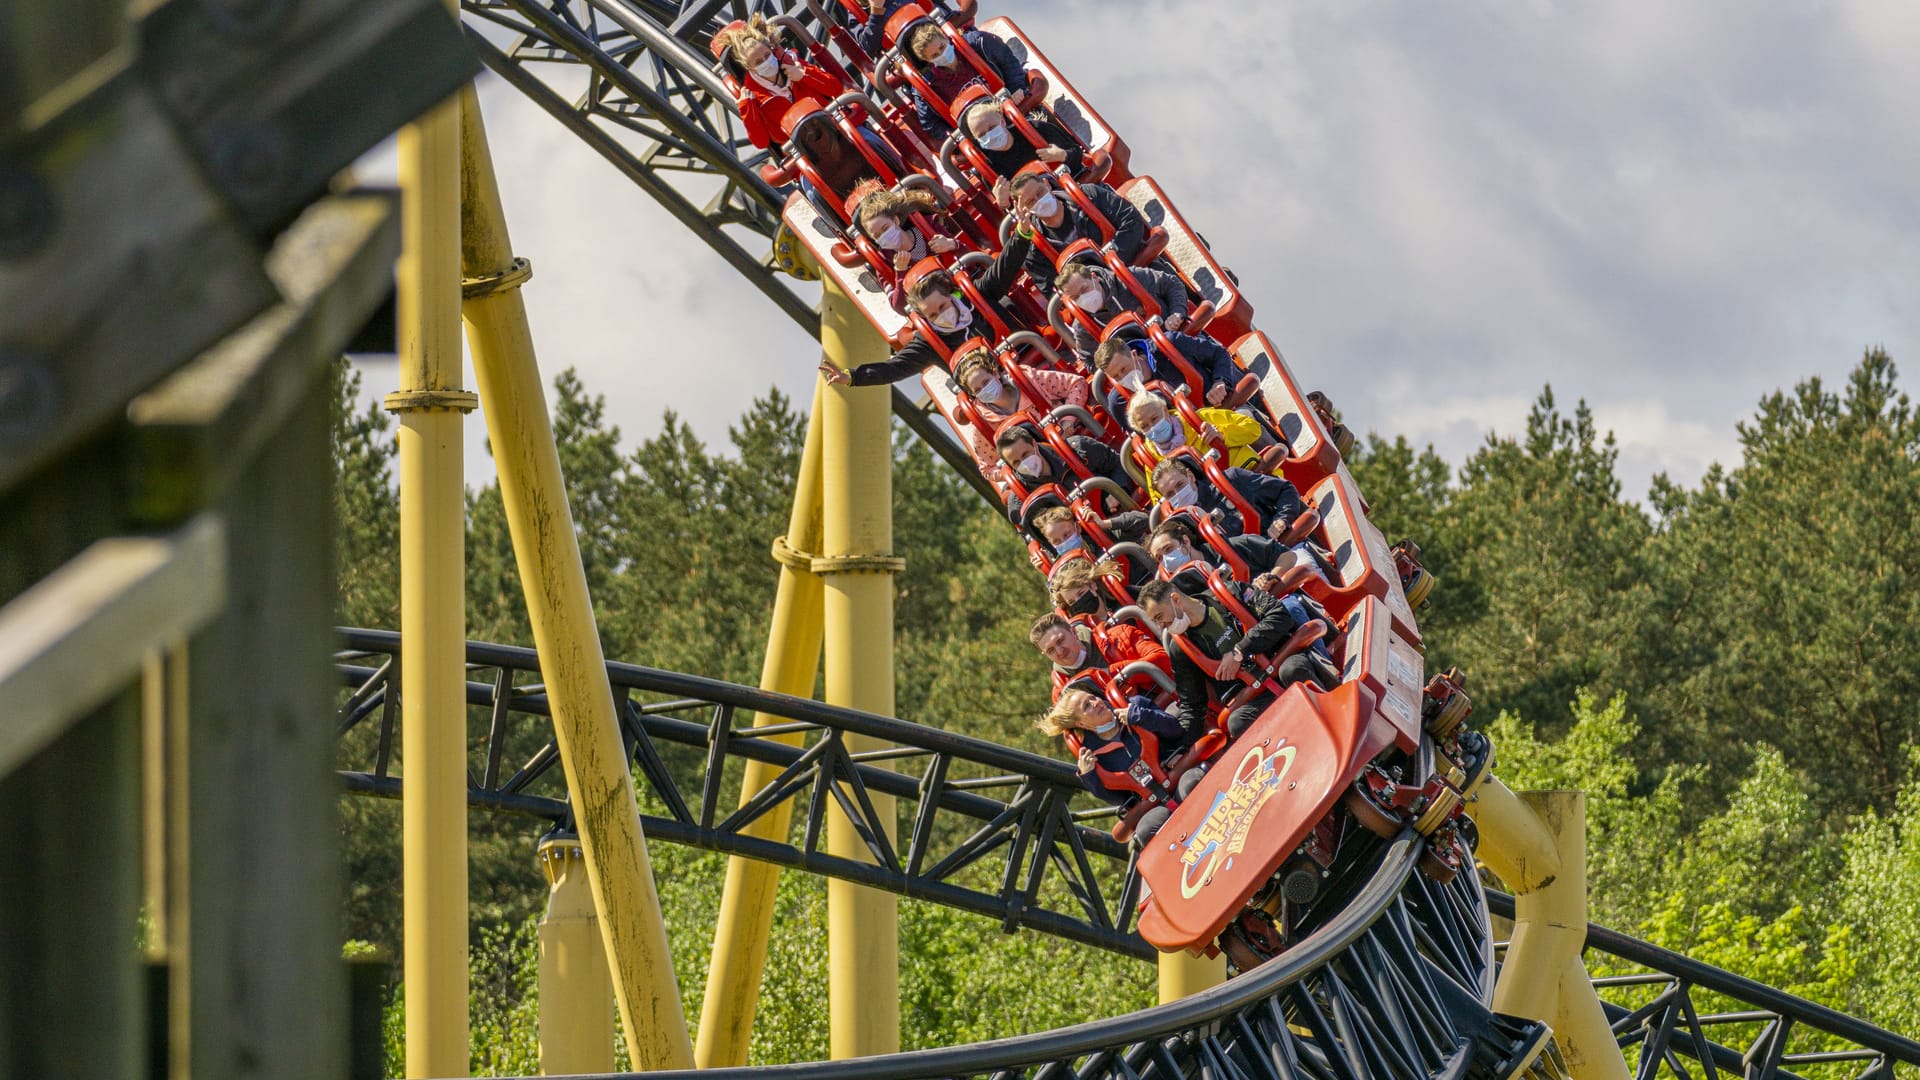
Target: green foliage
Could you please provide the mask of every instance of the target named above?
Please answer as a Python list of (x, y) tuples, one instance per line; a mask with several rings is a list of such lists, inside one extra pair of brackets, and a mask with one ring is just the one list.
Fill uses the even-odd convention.
[[(1577, 787), (1588, 792), (1590, 902), (1595, 919), (1902, 1031), (1920, 1030), (1920, 685), (1920, 426), (1884, 352), (1872, 351), (1838, 391), (1813, 380), (1765, 399), (1740, 430), (1742, 457), (1688, 488), (1658, 477), (1644, 506), (1621, 497), (1615, 445), (1581, 402), (1568, 414), (1544, 391), (1517, 435), (1493, 436), (1458, 469), (1402, 438), (1371, 437), (1350, 464), (1384, 532), (1417, 540), (1440, 584), (1421, 620), (1431, 670), (1458, 664), (1498, 746), (1500, 775), (1515, 788)], [(603, 402), (568, 371), (554, 380), (553, 418), (576, 530), (608, 656), (745, 683), (757, 679), (778, 570), (764, 552), (786, 528), (806, 419), (777, 391), (752, 403), (720, 447), (707, 447), (677, 415), (624, 454)], [(1052, 754), (1030, 722), (1047, 704), (1046, 665), (1024, 638), (1045, 597), (1018, 537), (925, 447), (896, 431), (894, 454), (895, 549), (908, 563), (896, 583), (896, 711), (905, 718)], [(1152, 968), (1031, 934), (1003, 935), (994, 921), (918, 902), (901, 903), (903, 1042), (927, 1047), (1053, 1027), (1150, 1004)], [(545, 895), (525, 823), (479, 814), (470, 823), (476, 1072), (534, 1071), (533, 927)], [(342, 623), (396, 626), (397, 537), (391, 420), (358, 402), (359, 376), (341, 367), (334, 427)], [(767, 1064), (826, 1056), (826, 886), (818, 877), (782, 874), (750, 1060)], [(398, 955), (398, 804), (343, 798), (340, 814), (351, 883), (344, 932)], [(688, 1016), (698, 1016), (725, 858), (657, 843), (651, 851)], [(524, 644), (531, 638), (498, 486), (468, 493), (469, 636)], [(375, 732), (366, 724), (342, 740), (362, 760)], [(399, 1052), (399, 992), (387, 1016), (390, 1056)], [(702, 762), (668, 748), (668, 766), (696, 776)], [(484, 745), (485, 716), (474, 716), (471, 745)]]

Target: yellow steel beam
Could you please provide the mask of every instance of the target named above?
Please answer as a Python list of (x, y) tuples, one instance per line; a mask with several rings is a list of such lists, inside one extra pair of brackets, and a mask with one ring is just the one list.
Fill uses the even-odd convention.
[[(779, 866), (734, 855), (728, 861), (695, 1050), (695, 1064), (701, 1068), (740, 1066), (746, 1063), (773, 916)], [(817, 381), (787, 534), (774, 542), (774, 556), (781, 566), (760, 686), (764, 690), (804, 697), (811, 696), (819, 667), (824, 627), (822, 580), (811, 572), (811, 559), (821, 546), (821, 421), (822, 383)], [(791, 801), (775, 808), (743, 830), (750, 836), (783, 841), (789, 837)], [(747, 763), (740, 793), (743, 804), (773, 781), (781, 769), (769, 763), (754, 761)], [(797, 732), (775, 737), (796, 746), (803, 738)], [(778, 717), (756, 716), (754, 726), (777, 722)]]
[(594, 900), (633, 1064), (643, 1070), (692, 1067), (692, 1051), (624, 748), (606, 681), (605, 663), (519, 285), (527, 276), (528, 264), (513, 257), (476, 96), (470, 87), (460, 95), (465, 131), (462, 160), (467, 196), (462, 252), (467, 296), (463, 312), (505, 509)]
[(611, 1073), (615, 1067), (613, 991), (580, 842), (575, 838), (548, 838), (539, 845), (538, 857), (550, 888), (547, 907), (539, 923), (539, 1050), (542, 1075)]
[(1158, 957), (1158, 991), (1160, 1004), (1176, 1001), (1222, 983), (1226, 977), (1226, 962), (1224, 954), (1210, 959), (1184, 952), (1160, 953)]
[[(822, 426), (823, 546), (813, 570), (824, 577), (825, 699), (831, 703), (891, 716), (894, 710), (892, 574), (903, 564), (892, 556), (890, 401), (888, 388), (836, 386), (825, 389), (817, 421)], [(833, 878), (829, 881), (830, 1055), (836, 1059), (891, 1052), (899, 1048), (897, 897)], [(854, 304), (828, 280), (823, 289), (821, 340), (826, 359), (844, 368), (885, 357), (886, 345)], [(830, 854), (860, 858), (871, 857), (849, 821), (836, 807), (829, 810), (827, 843)], [(894, 799), (872, 795), (890, 841), (893, 837)], [(878, 746), (849, 734), (846, 749), (856, 753)]]
[(1492, 1001), (1496, 1010), (1545, 1022), (1551, 1026), (1575, 1080), (1625, 1080), (1629, 1073), (1581, 959), (1587, 924), (1585, 861), (1585, 799), (1582, 791), (1513, 792), (1491, 775), (1473, 789), (1466, 808), (1481, 833), (1478, 855), (1515, 894), (1514, 928)]
[(459, 125), (457, 104), (451, 100), (402, 130), (399, 139), (403, 249), (397, 272), (397, 321), (400, 351), (399, 389), (385, 400), (398, 417), (401, 567), (403, 838), (403, 935), (407, 1076), (412, 1077), (464, 1076), (469, 1072), (468, 899), (466, 823), (463, 413), (473, 408), (474, 396), (461, 388), (459, 231), (460, 227)]

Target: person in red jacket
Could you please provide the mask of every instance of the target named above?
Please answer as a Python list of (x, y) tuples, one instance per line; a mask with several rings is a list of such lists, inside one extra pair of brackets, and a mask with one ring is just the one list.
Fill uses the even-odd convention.
[(781, 119), (796, 102), (810, 97), (825, 105), (844, 92), (837, 79), (824, 69), (803, 61), (797, 52), (780, 48), (762, 15), (754, 15), (751, 20), (726, 28), (715, 40), (716, 51), (725, 46), (720, 58), (741, 88), (736, 103), (749, 139), (757, 147), (767, 149), (778, 137)]
[[(1055, 699), (1078, 677), (1090, 671), (1104, 671), (1116, 677), (1130, 664), (1141, 661), (1151, 664), (1171, 676), (1171, 662), (1163, 648), (1145, 631), (1125, 623), (1104, 628), (1104, 646), (1090, 624), (1070, 621), (1056, 612), (1047, 612), (1036, 620), (1030, 630), (1030, 642), (1052, 662), (1052, 692)], [(1150, 689), (1158, 689), (1148, 677), (1136, 677)], [(1083, 563), (1087, 560), (1073, 559), (1071, 563)]]

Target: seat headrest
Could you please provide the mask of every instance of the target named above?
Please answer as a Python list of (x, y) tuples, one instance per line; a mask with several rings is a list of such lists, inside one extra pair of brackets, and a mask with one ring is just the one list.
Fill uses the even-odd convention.
[(811, 118), (825, 113), (825, 104), (817, 99), (809, 97), (799, 99), (785, 111), (780, 120), (780, 131), (789, 141), (797, 129)]
[(885, 43), (889, 46), (897, 44), (906, 34), (913, 24), (930, 19), (932, 14), (926, 7), (917, 3), (909, 3), (899, 8), (887, 19), (883, 29)]

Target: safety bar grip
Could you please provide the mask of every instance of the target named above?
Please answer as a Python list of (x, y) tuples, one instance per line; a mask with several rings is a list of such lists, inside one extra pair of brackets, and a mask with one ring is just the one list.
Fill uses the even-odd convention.
[(1071, 497), (1077, 500), (1089, 491), (1097, 490), (1107, 494), (1119, 503), (1122, 510), (1133, 511), (1138, 509), (1138, 505), (1119, 485), (1109, 478), (1101, 476), (1092, 476), (1081, 482), (1071, 493)]
[(1125, 665), (1118, 673), (1117, 678), (1122, 682), (1138, 676), (1146, 676), (1161, 689), (1170, 693), (1176, 692), (1176, 688), (1171, 677), (1156, 665), (1146, 660), (1136, 660)]

